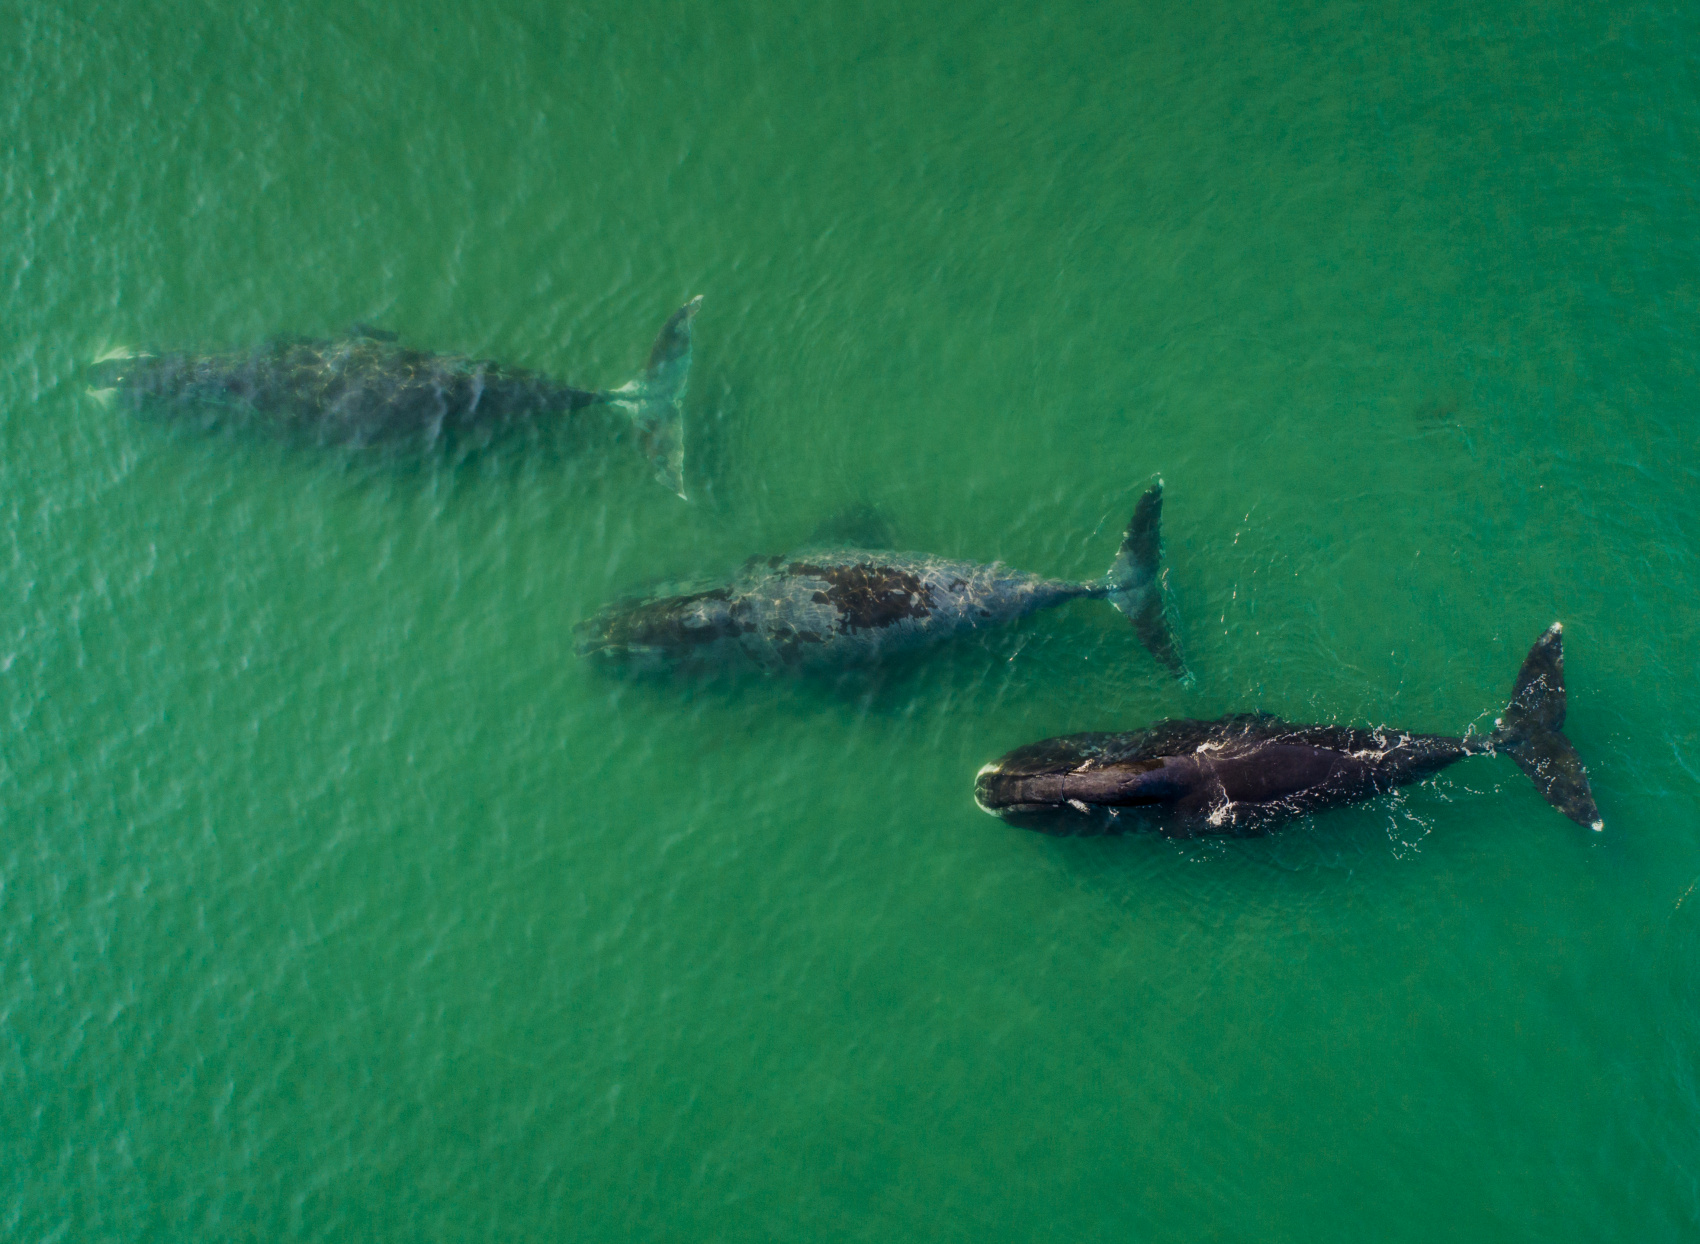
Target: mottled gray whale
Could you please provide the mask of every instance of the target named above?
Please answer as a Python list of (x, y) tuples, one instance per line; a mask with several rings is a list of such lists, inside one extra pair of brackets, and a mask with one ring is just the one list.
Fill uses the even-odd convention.
[(189, 408), (231, 411), (305, 431), (326, 441), (364, 442), (420, 434), (430, 439), (459, 428), (494, 428), (598, 404), (613, 404), (630, 417), (658, 480), (684, 497), (681, 403), (691, 359), (691, 322), (701, 303), (700, 295), (673, 313), (657, 337), (642, 375), (617, 390), (603, 391), (575, 388), (536, 372), (503, 366), (493, 361), (421, 351), (399, 344), (395, 334), (362, 327), (332, 340), (277, 338), (255, 349), (215, 353), (118, 354), (98, 360), (90, 369), (90, 389), (103, 398), (123, 400), (133, 408)]
[(580, 654), (642, 668), (751, 664), (766, 670), (829, 668), (867, 663), (1016, 619), (1079, 597), (1104, 598), (1130, 617), (1144, 645), (1178, 678), (1186, 674), (1175, 634), (1167, 619), (1160, 563), (1161, 482), (1142, 495), (1108, 576), (1091, 582), (1062, 581), (1016, 571), (999, 563), (983, 564), (928, 555), (855, 548), (806, 548), (788, 555), (752, 558), (729, 580), (688, 593), (622, 601), (606, 608), (578, 628)]
[(1468, 756), (1507, 754), (1523, 769), (1549, 804), (1579, 823), (1599, 831), (1602, 825), (1581, 760), (1561, 731), (1566, 710), (1560, 626), (1555, 623), (1533, 646), (1522, 666), (1509, 704), (1486, 737), (1465, 738), (1321, 725), (1296, 725), (1265, 714), (1242, 714), (1211, 721), (1167, 721), (1141, 731), (1060, 736), (1017, 749), (979, 771), (975, 799), (983, 809), (1021, 826), (1058, 834), (1107, 834), (1149, 827), (1173, 837), (1262, 834), (1293, 817), (1366, 800), (1425, 778)]

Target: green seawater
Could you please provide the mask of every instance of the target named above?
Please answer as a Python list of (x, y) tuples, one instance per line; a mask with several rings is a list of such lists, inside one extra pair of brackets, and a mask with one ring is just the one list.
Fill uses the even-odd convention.
[[(826, 3), (152, 3), (0, 8), (0, 1238), (9, 1241), (1515, 1241), (1688, 1240), (1700, 1233), (1700, 564), (1700, 9), (1678, 3)], [(611, 597), (794, 548), (834, 514), (872, 506), (911, 548), (1077, 578), (1104, 573), (1140, 487), (1161, 471), (1173, 599), (1197, 686), (1177, 687), (1105, 606), (1085, 600), (861, 680), (619, 680), (574, 658), (570, 627)], [(1506, 759), (1474, 759), (1393, 797), (1240, 843), (1047, 839), (984, 816), (970, 799), (975, 769), (1012, 746), (1052, 734), (1238, 711), (1451, 733), (1492, 722), (1527, 647), (1553, 619), (1565, 622), (1571, 738), (1590, 766), (1605, 832), (1564, 821)], [(81, 369), (111, 346), (215, 347), (380, 323), (412, 342), (612, 386), (632, 376), (666, 313), (700, 292), (684, 504), (606, 420), (435, 456), (327, 448), (133, 418), (89, 399)]]

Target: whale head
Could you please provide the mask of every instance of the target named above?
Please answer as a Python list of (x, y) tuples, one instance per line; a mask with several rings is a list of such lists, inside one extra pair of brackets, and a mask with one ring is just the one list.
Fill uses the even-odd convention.
[(575, 627), (577, 655), (638, 669), (659, 668), (705, 657), (720, 640), (734, 640), (741, 632), (733, 615), (730, 591), (725, 588), (619, 602)]
[(1020, 748), (981, 768), (976, 776), (975, 801), (982, 810), (1021, 827), (1059, 835), (1081, 835), (1117, 832), (1130, 826), (1121, 823), (1134, 809), (1159, 807), (1187, 794), (1192, 765), (1187, 757), (1166, 757), (1106, 760), (1103, 753), (1106, 735), (1090, 734), (1054, 738)]

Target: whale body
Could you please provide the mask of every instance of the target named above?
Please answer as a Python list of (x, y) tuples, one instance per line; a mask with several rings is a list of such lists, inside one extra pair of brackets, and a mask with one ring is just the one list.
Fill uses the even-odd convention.
[(1160, 481), (1143, 494), (1109, 574), (1102, 581), (1072, 582), (1017, 571), (998, 563), (984, 564), (929, 555), (854, 548), (814, 548), (779, 556), (753, 558), (727, 580), (694, 592), (623, 601), (607, 607), (578, 628), (580, 654), (639, 668), (751, 665), (770, 671), (838, 667), (869, 663), (1021, 617), (1081, 597), (1104, 598), (1130, 616), (1145, 645), (1179, 678), (1187, 672), (1165, 611), (1159, 563), (1162, 488)]
[(231, 411), (304, 431), (328, 442), (366, 442), (420, 434), (430, 439), (459, 428), (496, 428), (598, 404), (613, 404), (630, 416), (657, 477), (683, 497), (683, 443), (680, 408), (690, 364), (691, 322), (701, 302), (700, 295), (674, 313), (658, 335), (643, 374), (617, 391), (579, 389), (533, 371), (506, 367), (494, 361), (418, 350), (399, 343), (395, 334), (359, 326), (346, 336), (329, 339), (276, 338), (255, 349), (208, 353), (121, 354), (96, 361), (90, 371), (90, 388), (103, 397), (122, 400), (133, 409)]
[(1469, 738), (1323, 725), (1298, 725), (1264, 714), (1239, 714), (1212, 721), (1166, 721), (1136, 732), (1065, 735), (1018, 748), (979, 771), (974, 794), (981, 808), (1021, 826), (1055, 834), (1104, 834), (1151, 828), (1172, 837), (1263, 834), (1298, 816), (1364, 801), (1419, 781), (1469, 756), (1507, 754), (1528, 774), (1547, 802), (1572, 819), (1597, 831), (1602, 825), (1581, 760), (1561, 731), (1566, 709), (1560, 626), (1555, 623), (1532, 647), (1520, 671), (1510, 703), (1487, 737)]

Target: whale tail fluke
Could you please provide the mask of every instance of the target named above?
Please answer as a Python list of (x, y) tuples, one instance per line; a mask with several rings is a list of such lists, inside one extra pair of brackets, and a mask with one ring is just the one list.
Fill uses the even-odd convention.
[(1185, 665), (1167, 602), (1166, 575), (1161, 566), (1161, 536), (1160, 525), (1163, 485), (1159, 478), (1141, 497), (1103, 587), (1105, 598), (1130, 619), (1142, 643), (1178, 679), (1190, 682), (1192, 678)]
[(1520, 670), (1510, 702), (1497, 721), (1489, 742), (1495, 749), (1508, 754), (1529, 777), (1549, 804), (1570, 818), (1597, 831), (1604, 828), (1581, 759), (1561, 730), (1566, 715), (1566, 694), (1563, 677), (1562, 627), (1556, 622), (1534, 643)]
[(660, 481), (683, 498), (685, 494), (682, 470), (684, 454), (682, 405), (691, 359), (691, 322), (703, 302), (700, 294), (675, 311), (663, 326), (652, 347), (644, 374), (611, 394), (613, 402), (627, 413), (637, 430), (644, 452)]

